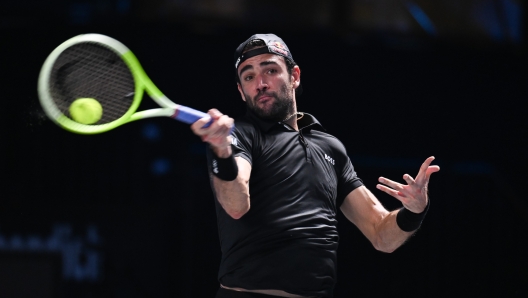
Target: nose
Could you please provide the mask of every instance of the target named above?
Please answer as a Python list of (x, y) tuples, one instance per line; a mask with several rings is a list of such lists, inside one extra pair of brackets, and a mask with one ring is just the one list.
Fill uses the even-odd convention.
[(259, 93), (264, 92), (269, 88), (269, 87), (263, 76), (258, 76), (257, 79), (257, 90)]

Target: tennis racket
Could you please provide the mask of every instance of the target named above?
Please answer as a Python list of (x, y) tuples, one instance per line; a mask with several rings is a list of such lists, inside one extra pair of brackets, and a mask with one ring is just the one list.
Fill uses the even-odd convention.
[[(60, 45), (48, 56), (39, 74), (38, 91), (40, 102), (47, 116), (61, 127), (69, 131), (81, 134), (95, 134), (105, 132), (132, 121), (153, 117), (170, 117), (185, 123), (190, 124), (209, 115), (185, 106), (176, 104), (170, 100), (156, 87), (143, 70), (137, 58), (125, 45), (110, 37), (98, 34), (85, 34), (71, 38)], [(72, 103), (79, 98), (92, 98), (98, 101), (102, 107), (102, 116), (97, 122), (90, 124), (77, 123), (71, 116), (69, 110)], [(136, 112), (143, 97), (144, 90), (161, 108), (152, 109)], [(204, 126), (205, 128), (211, 124), (212, 120)]]

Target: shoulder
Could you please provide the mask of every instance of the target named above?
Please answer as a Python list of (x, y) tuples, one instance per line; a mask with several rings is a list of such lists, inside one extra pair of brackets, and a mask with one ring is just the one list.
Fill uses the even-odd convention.
[(234, 133), (241, 136), (252, 136), (258, 133), (258, 129), (256, 125), (250, 121), (247, 117), (241, 117), (235, 119), (235, 124)]
[(312, 134), (317, 135), (325, 140), (332, 149), (346, 151), (344, 144), (336, 137), (334, 135), (330, 134), (325, 131), (317, 130), (312, 130)]
[(247, 152), (252, 151), (254, 147), (260, 145), (261, 132), (256, 124), (246, 117), (235, 118), (235, 125), (232, 134), (233, 139), (232, 144), (236, 147)]

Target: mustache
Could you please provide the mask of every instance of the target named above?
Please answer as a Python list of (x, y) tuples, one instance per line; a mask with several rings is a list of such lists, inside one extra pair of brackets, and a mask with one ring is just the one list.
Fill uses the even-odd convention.
[(276, 92), (269, 92), (263, 91), (265, 92), (259, 92), (253, 99), (254, 103), (255, 102), (257, 101), (259, 97), (263, 96), (263, 95), (272, 97), (277, 98), (277, 96)]

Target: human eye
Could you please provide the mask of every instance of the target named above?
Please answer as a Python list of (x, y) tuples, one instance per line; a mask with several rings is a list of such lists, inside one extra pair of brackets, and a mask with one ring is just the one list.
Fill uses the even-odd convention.
[(248, 75), (244, 77), (244, 81), (249, 81), (253, 79), (253, 76), (252, 75)]

